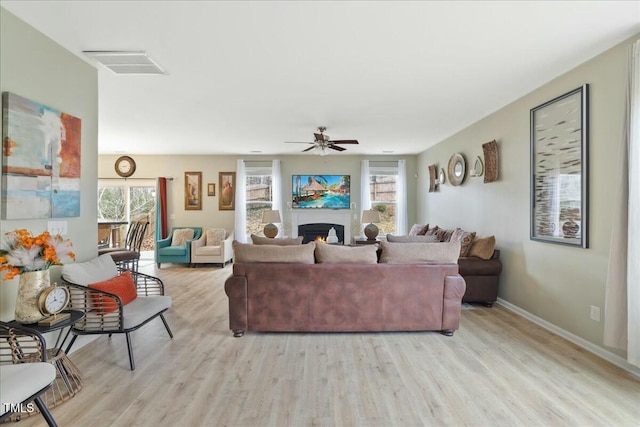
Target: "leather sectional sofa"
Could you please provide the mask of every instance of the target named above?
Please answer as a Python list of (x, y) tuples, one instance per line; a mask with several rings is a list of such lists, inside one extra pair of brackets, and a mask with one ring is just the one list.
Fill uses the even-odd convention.
[[(348, 247), (335, 247), (325, 244), (317, 244), (325, 251), (340, 251), (334, 258), (323, 256), (314, 258), (314, 243), (287, 247), (243, 245), (234, 242), (235, 261), (232, 275), (225, 281), (225, 291), (229, 299), (229, 320), (234, 336), (239, 337), (248, 331), (354, 332), (359, 331), (439, 331), (450, 336), (458, 329), (461, 313), (461, 301), (465, 291), (465, 281), (458, 273), (458, 265), (454, 263), (393, 263), (393, 258), (384, 264), (384, 249), (381, 264), (377, 262), (376, 248), (372, 246)], [(353, 254), (366, 252), (368, 259), (362, 262), (346, 260)], [(289, 259), (278, 254), (288, 252)], [(252, 251), (248, 257), (244, 250)]]

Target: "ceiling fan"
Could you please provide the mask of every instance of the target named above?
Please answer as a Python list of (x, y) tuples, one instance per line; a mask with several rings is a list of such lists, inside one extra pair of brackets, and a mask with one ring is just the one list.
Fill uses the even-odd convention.
[(359, 144), (358, 140), (331, 140), (329, 136), (324, 134), (324, 130), (325, 132), (327, 127), (321, 126), (318, 129), (319, 133), (314, 133), (315, 141), (313, 142), (291, 142), (287, 141), (284, 143), (298, 143), (311, 144), (312, 146), (301, 151), (306, 152), (313, 150), (317, 150), (318, 154), (322, 155), (326, 155), (329, 153), (328, 149), (332, 149), (338, 151), (344, 151), (347, 149), (339, 145), (342, 144)]

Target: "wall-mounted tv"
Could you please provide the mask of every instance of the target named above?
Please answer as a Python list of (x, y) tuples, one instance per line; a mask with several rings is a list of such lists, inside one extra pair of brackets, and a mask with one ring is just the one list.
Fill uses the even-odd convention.
[(306, 209), (350, 209), (350, 175), (292, 175), (292, 207)]

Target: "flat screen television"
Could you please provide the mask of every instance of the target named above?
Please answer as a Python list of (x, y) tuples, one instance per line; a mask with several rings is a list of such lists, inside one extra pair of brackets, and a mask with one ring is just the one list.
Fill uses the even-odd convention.
[(292, 207), (303, 209), (350, 209), (350, 175), (292, 175)]

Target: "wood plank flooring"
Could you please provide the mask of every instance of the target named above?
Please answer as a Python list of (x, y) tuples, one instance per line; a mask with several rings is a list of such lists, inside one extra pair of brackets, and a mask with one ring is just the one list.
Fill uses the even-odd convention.
[[(201, 267), (194, 269), (168, 265), (160, 270), (149, 264), (144, 271), (162, 278), (174, 303), (166, 316), (175, 336), (170, 340), (160, 320), (152, 322), (133, 334), (136, 371), (129, 371), (125, 336), (102, 337), (70, 355), (84, 376), (84, 387), (76, 396), (51, 410), (59, 426), (468, 426), (640, 426), (640, 381), (635, 377), (501, 307), (486, 308), (479, 305), (463, 311), (461, 327), (452, 338), (435, 333), (250, 333), (236, 339), (228, 329), (227, 299), (222, 286), (232, 268)], [(13, 424), (22, 427), (44, 425), (39, 414)]]

